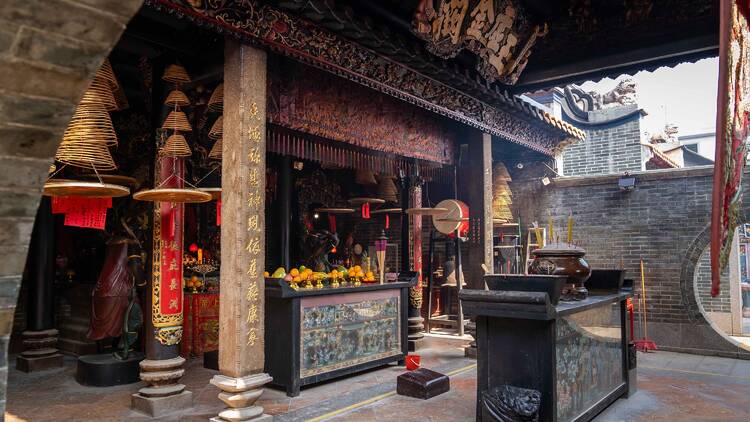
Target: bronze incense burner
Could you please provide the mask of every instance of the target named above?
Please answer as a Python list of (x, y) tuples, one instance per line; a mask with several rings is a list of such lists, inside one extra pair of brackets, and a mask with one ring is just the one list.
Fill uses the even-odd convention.
[(549, 244), (543, 248), (534, 250), (531, 253), (534, 258), (529, 268), (529, 274), (559, 275), (568, 276), (569, 284), (563, 289), (561, 300), (565, 301), (578, 300), (583, 300), (588, 296), (588, 292), (583, 283), (591, 276), (591, 268), (584, 258), (586, 251), (579, 247), (570, 244), (562, 243)]

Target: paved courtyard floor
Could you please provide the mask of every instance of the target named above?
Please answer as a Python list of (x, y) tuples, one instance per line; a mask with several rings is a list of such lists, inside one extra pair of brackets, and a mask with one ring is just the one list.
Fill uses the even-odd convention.
[[(476, 378), (475, 361), (463, 357), (464, 340), (429, 338), (420, 352), (423, 358), (423, 365), (451, 375), (451, 391), (435, 398), (425, 401), (395, 395), (395, 377), (404, 371), (404, 367), (390, 366), (304, 389), (299, 397), (289, 398), (281, 391), (268, 388), (259, 403), (278, 421), (471, 421), (474, 417)], [(596, 421), (750, 421), (750, 361), (660, 352), (647, 354), (639, 354), (638, 393), (626, 400), (620, 400), (598, 417)], [(137, 391), (141, 384), (104, 388), (82, 387), (74, 381), (75, 362), (71, 357), (64, 368), (43, 373), (27, 374), (9, 368), (8, 396), (5, 421), (155, 421), (129, 409), (130, 394)], [(223, 404), (217, 399), (218, 390), (207, 382), (217, 372), (203, 368), (200, 360), (190, 360), (183, 381), (194, 394), (194, 408), (161, 418), (157, 421), (205, 421), (223, 409)]]

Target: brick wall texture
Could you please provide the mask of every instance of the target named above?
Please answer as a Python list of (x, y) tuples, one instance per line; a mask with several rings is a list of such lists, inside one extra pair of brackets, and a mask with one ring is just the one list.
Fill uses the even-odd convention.
[[(586, 258), (593, 268), (611, 269), (623, 266), (628, 272), (628, 277), (639, 279), (639, 260), (644, 259), (648, 301), (647, 309), (649, 320), (655, 326), (654, 335), (659, 337), (662, 345), (678, 350), (702, 352), (712, 351), (722, 354), (742, 354), (711, 330), (697, 305), (694, 291), (696, 268), (700, 278), (707, 268), (699, 262), (709, 243), (709, 229), (713, 168), (693, 168), (680, 170), (643, 172), (635, 174), (638, 182), (634, 191), (626, 192), (620, 191), (617, 184), (618, 175), (558, 179), (552, 184), (544, 188), (537, 178), (524, 182), (517, 175), (511, 185), (514, 192), (514, 212), (524, 222), (539, 221), (546, 224), (548, 209), (553, 211), (558, 233), (562, 233), (568, 213), (572, 211), (575, 222), (574, 241), (587, 250)], [(746, 192), (750, 184), (750, 175), (746, 175), (743, 185)], [(744, 214), (748, 211), (748, 193), (745, 192)], [(724, 304), (720, 299), (707, 304)], [(635, 291), (641, 291), (638, 283)]]
[[(716, 312), (731, 313), (730, 296), (728, 288), (722, 289), (718, 296), (712, 297), (710, 293), (711, 289), (710, 258), (710, 248), (704, 251), (698, 262), (695, 275), (695, 289), (700, 299), (700, 303), (706, 312)], [(722, 285), (725, 287), (729, 280), (729, 271), (728, 267), (721, 274)]]
[(635, 117), (619, 125), (593, 130), (586, 130), (586, 139), (565, 148), (563, 155), (563, 171), (566, 176), (576, 176), (598, 174), (612, 174), (642, 170), (642, 155), (640, 141), (640, 119)]
[(78, 102), (95, 71), (117, 41), (129, 20), (141, 6), (142, 0), (5, 0), (0, 2), (0, 92), (0, 189), (3, 199), (0, 203), (0, 233), (4, 233), (0, 253), (4, 258), (0, 268), (0, 414), (4, 414), (7, 371), (7, 345), (30, 236), (44, 181), (61, 136)]

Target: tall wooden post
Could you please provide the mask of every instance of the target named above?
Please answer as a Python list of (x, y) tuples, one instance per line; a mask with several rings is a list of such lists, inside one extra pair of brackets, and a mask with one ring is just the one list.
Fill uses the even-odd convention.
[(225, 47), (223, 148), (222, 181), (221, 270), (219, 368), (222, 374), (214, 376), (210, 382), (222, 390), (218, 397), (230, 407), (211, 420), (216, 422), (233, 421), (267, 421), (273, 418), (263, 413), (263, 408), (254, 404), (263, 392), (262, 386), (271, 381), (271, 377), (264, 372), (264, 290), (263, 277), (265, 233), (265, 183), (266, 53), (228, 38)]
[(492, 154), (491, 150), (492, 136), (488, 134), (472, 131), (468, 146), (468, 164), (464, 168), (460, 191), (466, 192), (465, 200), (469, 208), (470, 218), (470, 225), (468, 253), (464, 264), (468, 287), (474, 289), (484, 289), (483, 277), (485, 272), (482, 267), (483, 263), (489, 271), (493, 271), (493, 234), (492, 211)]

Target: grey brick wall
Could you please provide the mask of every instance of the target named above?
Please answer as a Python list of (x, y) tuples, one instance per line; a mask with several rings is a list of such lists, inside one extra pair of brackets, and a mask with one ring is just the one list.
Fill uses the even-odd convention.
[[(514, 212), (525, 222), (547, 222), (547, 210), (554, 210), (558, 233), (563, 229), (568, 213), (571, 209), (575, 220), (575, 241), (587, 250), (586, 258), (594, 268), (619, 268), (622, 263), (630, 278), (639, 279), (639, 259), (644, 259), (648, 300), (649, 333), (661, 347), (667, 349), (734, 356), (750, 357), (721, 337), (711, 328), (698, 307), (694, 291), (694, 278), (697, 270), (700, 277), (705, 268), (698, 263), (708, 245), (713, 168), (692, 168), (666, 171), (662, 170), (636, 173), (637, 185), (633, 192), (621, 192), (617, 185), (618, 175), (556, 179), (550, 186), (542, 187), (538, 179), (526, 176), (528, 181), (523, 182), (520, 175), (514, 176)], [(750, 174), (746, 174), (744, 182), (745, 198), (743, 212), (747, 215)]]
[(5, 233), (0, 251), (4, 258), (0, 268), (0, 415), (4, 415), (7, 375), (7, 345), (32, 226), (43, 184), (61, 136), (94, 72), (120, 37), (125, 25), (141, 6), (142, 0), (128, 0), (116, 2), (108, 0), (0, 0), (0, 79), (3, 83), (0, 89), (0, 188), (3, 198), (0, 208), (0, 233)]
[(616, 126), (593, 130), (586, 130), (586, 139), (566, 147), (563, 152), (563, 171), (566, 176), (573, 176), (622, 173), (626, 171), (641, 171), (641, 167), (640, 122), (639, 117), (633, 117), (628, 121)]
[[(725, 288), (721, 290), (720, 294), (716, 297), (712, 297), (710, 293), (711, 289), (710, 258), (710, 247), (704, 251), (699, 260), (695, 276), (695, 288), (700, 299), (700, 303), (705, 311), (710, 312), (717, 312), (730, 313), (731, 309), (729, 289)], [(728, 268), (721, 273), (721, 282), (724, 287), (729, 279)]]

